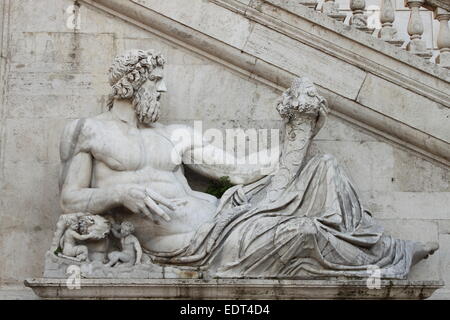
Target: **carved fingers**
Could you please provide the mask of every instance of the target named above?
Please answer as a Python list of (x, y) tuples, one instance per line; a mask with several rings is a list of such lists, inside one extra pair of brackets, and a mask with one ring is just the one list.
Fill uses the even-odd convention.
[(130, 210), (135, 213), (142, 214), (148, 217), (153, 220), (153, 213), (160, 216), (167, 221), (170, 221), (170, 217), (163, 211), (147, 193), (145, 187), (138, 186), (136, 187), (130, 187), (123, 193), (122, 198), (122, 204)]
[(127, 189), (127, 190), (122, 198), (123, 205), (135, 213), (139, 213), (144, 215), (148, 217), (153, 220), (153, 215), (156, 215), (168, 222), (172, 220), (170, 217), (163, 209), (161, 205), (173, 211), (178, 207), (186, 204), (186, 200), (176, 200), (168, 199), (158, 193), (154, 191), (149, 188), (138, 186), (134, 186)]
[(175, 209), (170, 200), (164, 197), (159, 194), (148, 188), (145, 191), (147, 196), (151, 198), (153, 200), (157, 202), (162, 204), (171, 210), (175, 210)]
[(139, 206), (139, 212), (144, 215), (153, 220), (151, 208), (149, 207), (145, 201), (146, 199), (144, 198), (142, 203)]
[(155, 214), (156, 214), (168, 222), (172, 220), (171, 219), (167, 213), (162, 210), (150, 196), (148, 196), (144, 198), (144, 201), (148, 209), (150, 210)]
[(185, 206), (188, 202), (187, 200), (183, 199), (173, 199), (175, 200), (171, 200), (171, 204), (176, 207)]

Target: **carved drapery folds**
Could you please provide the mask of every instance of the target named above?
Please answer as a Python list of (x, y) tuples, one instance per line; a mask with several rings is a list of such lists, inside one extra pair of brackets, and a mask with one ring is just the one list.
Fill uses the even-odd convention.
[[(277, 103), (277, 111), (285, 122), (283, 147), (278, 166), (270, 175), (265, 175), (250, 183), (236, 185), (228, 189), (221, 198), (201, 201), (201, 208), (195, 205), (200, 200), (187, 192), (181, 196), (168, 194), (168, 188), (180, 182), (174, 178), (171, 184), (160, 184), (150, 176), (137, 184), (129, 185), (130, 177), (154, 165), (153, 161), (144, 162), (142, 168), (129, 167), (124, 173), (132, 173), (117, 180), (118, 205), (96, 207), (96, 215), (89, 211), (63, 215), (58, 222), (52, 246), (46, 256), (45, 277), (64, 277), (67, 266), (76, 262), (85, 278), (165, 278), (166, 266), (175, 270), (175, 277), (184, 278), (183, 270), (189, 270), (191, 277), (204, 277), (299, 278), (312, 279), (325, 276), (367, 277), (367, 271), (374, 266), (380, 269), (380, 278), (404, 279), (412, 265), (434, 252), (439, 247), (435, 244), (426, 245), (412, 241), (397, 239), (384, 234), (383, 229), (373, 221), (371, 214), (365, 210), (349, 178), (332, 155), (318, 154), (309, 159), (308, 152), (311, 141), (323, 126), (328, 112), (327, 102), (318, 92), (313, 83), (305, 77), (295, 78), (290, 88), (285, 91)], [(185, 235), (169, 220), (160, 230), (161, 220), (155, 222), (155, 217), (132, 211), (124, 200), (139, 203), (139, 186), (147, 189), (150, 182), (162, 195), (144, 197), (145, 203), (154, 198), (186, 226), (203, 207), (208, 210), (188, 234), (189, 238), (173, 238), (173, 235)], [(105, 126), (113, 124), (108, 140), (124, 141), (120, 146), (126, 149), (135, 136), (113, 130), (124, 121), (110, 116), (120, 104), (101, 115), (109, 120), (98, 118), (92, 121), (102, 122), (102, 126), (94, 126), (91, 130), (98, 133)], [(91, 203), (94, 191), (102, 206), (110, 197), (109, 189), (99, 183), (97, 188), (83, 188), (67, 195)], [(143, 141), (152, 144), (160, 137), (155, 128), (142, 126), (137, 128)], [(161, 150), (170, 151), (174, 146), (168, 138), (166, 144), (161, 144)], [(115, 150), (107, 155), (112, 159), (120, 158), (121, 154)], [(108, 142), (93, 137), (92, 143), (98, 142), (103, 146)], [(91, 152), (92, 157), (100, 162), (106, 160)], [(116, 170), (110, 168), (108, 175), (114, 179)], [(170, 166), (166, 171), (171, 178), (174, 172)], [(75, 241), (94, 241), (94, 243), (79, 244)], [(133, 113), (132, 103), (128, 102), (128, 110)], [(127, 54), (137, 55), (142, 52), (137, 50)], [(169, 161), (158, 155), (158, 161)], [(88, 166), (83, 174), (90, 172)], [(157, 207), (165, 213), (163, 207)], [(136, 113), (137, 120), (142, 122)]]

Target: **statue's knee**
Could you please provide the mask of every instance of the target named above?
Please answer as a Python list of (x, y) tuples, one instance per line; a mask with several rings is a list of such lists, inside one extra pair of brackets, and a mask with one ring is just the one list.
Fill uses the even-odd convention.
[(116, 258), (118, 253), (115, 251), (112, 252), (108, 254), (108, 259), (111, 260), (112, 260)]
[(86, 260), (88, 257), (87, 253), (84, 253), (84, 252), (80, 254), (79, 253), (78, 258), (82, 260)]

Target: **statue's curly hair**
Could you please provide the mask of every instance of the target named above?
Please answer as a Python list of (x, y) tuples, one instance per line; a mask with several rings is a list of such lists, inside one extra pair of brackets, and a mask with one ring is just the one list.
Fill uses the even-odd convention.
[(108, 109), (112, 109), (115, 98), (124, 99), (132, 98), (134, 94), (147, 79), (152, 80), (151, 72), (157, 67), (163, 67), (165, 63), (165, 59), (161, 54), (157, 54), (151, 50), (140, 50), (134, 49), (125, 52), (124, 54), (117, 56), (109, 70), (109, 82), (112, 91), (109, 96), (107, 104)]
[(280, 114), (282, 118), (291, 118), (297, 113), (318, 115), (321, 109), (324, 113), (329, 113), (327, 101), (318, 92), (312, 81), (306, 77), (298, 77), (293, 80), (290, 88), (284, 91), (277, 103), (276, 109)]

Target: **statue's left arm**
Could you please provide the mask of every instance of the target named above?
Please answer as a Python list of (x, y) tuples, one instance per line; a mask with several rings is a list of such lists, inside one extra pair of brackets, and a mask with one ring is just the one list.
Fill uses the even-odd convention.
[[(168, 126), (172, 141), (175, 143), (175, 151), (179, 157), (178, 161), (204, 176), (214, 179), (218, 179), (224, 176), (228, 176), (231, 182), (235, 184), (247, 184), (255, 181), (273, 172), (277, 165), (279, 157), (279, 152), (278, 148), (267, 150), (267, 149), (248, 155), (248, 158), (244, 157), (239, 158), (222, 149), (215, 146), (205, 139), (201, 132), (196, 132), (189, 126)], [(248, 161), (248, 159), (253, 159), (256, 161)]]
[(72, 232), (74, 233), (72, 234), (75, 239), (81, 241), (88, 240), (92, 238), (93, 236), (92, 234), (82, 235), (76, 232)]

